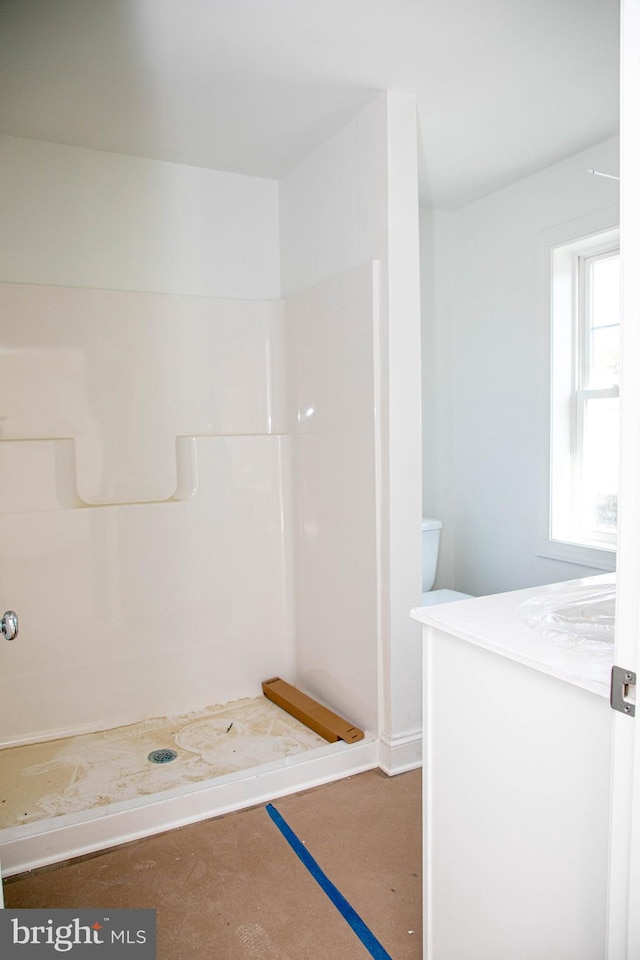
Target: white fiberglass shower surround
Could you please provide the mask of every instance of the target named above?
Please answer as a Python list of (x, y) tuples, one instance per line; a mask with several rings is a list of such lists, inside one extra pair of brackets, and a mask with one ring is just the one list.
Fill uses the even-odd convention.
[[(260, 682), (279, 674), (367, 731), (359, 745), (321, 745), (281, 762), (136, 800), (0, 830), (0, 858), (7, 874), (378, 765), (394, 773), (420, 762), (419, 637), (406, 614), (420, 593), (419, 332), (415, 115), (411, 101), (385, 94), (279, 183), (8, 137), (0, 142), (13, 240), (1, 250), (0, 323), (2, 402), (0, 429), (0, 580), (3, 602), (20, 613), (21, 634), (10, 644), (3, 641), (0, 669), (0, 746), (7, 748), (190, 713), (261, 694)], [(395, 459), (388, 444), (398, 422)]]
[[(299, 556), (297, 584), (329, 605), (363, 590), (375, 596), (375, 502), (372, 316), (375, 268), (369, 265), (322, 285), (322, 300), (332, 304), (321, 335), (331, 341), (332, 377), (314, 381), (311, 368), (301, 377), (307, 347), (316, 356), (322, 348), (309, 325), (319, 321), (316, 290), (282, 304), (10, 284), (0, 287), (5, 345), (18, 360), (8, 387), (3, 451), (11, 480), (3, 494), (4, 543), (14, 542), (2, 580), (21, 612), (21, 631), (7, 655), (2, 698), (4, 745), (33, 742), (135, 723), (139, 719), (173, 716), (261, 693), (260, 681), (275, 675), (297, 677), (299, 657), (309, 684), (365, 729), (375, 731), (377, 698), (375, 605), (345, 604), (340, 614), (354, 641), (335, 650), (336, 634), (319, 639), (315, 658), (296, 650), (292, 588), (296, 522), (315, 526), (307, 549), (325, 551), (330, 536), (319, 500), (306, 507), (318, 478), (334, 492), (342, 547), (332, 583), (310, 557)], [(41, 820), (15, 830), (13, 840), (25, 848), (29, 831), (40, 837)], [(362, 397), (345, 372), (351, 356), (361, 367)], [(289, 412), (285, 388), (288, 379), (301, 400)], [(350, 754), (357, 767), (372, 757), (365, 747)], [(291, 434), (288, 423), (301, 421), (301, 433)], [(348, 412), (341, 413), (347, 392), (351, 393)], [(331, 691), (339, 676), (343, 691)]]

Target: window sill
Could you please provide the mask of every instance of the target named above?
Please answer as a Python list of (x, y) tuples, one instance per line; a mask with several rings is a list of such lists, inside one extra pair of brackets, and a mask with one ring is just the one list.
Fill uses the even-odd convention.
[(563, 561), (604, 571), (614, 571), (616, 567), (616, 549), (610, 549), (593, 547), (555, 540), (547, 540), (540, 545), (537, 551), (537, 556)]

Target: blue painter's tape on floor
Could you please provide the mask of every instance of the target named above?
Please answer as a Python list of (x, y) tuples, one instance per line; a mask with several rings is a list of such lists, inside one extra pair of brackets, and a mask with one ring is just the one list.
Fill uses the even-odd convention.
[(266, 810), (272, 820), (278, 828), (293, 850), (338, 910), (371, 955), (376, 960), (393, 960), (390, 956), (342, 894), (328, 878), (321, 868), (281, 815), (272, 804), (267, 804)]

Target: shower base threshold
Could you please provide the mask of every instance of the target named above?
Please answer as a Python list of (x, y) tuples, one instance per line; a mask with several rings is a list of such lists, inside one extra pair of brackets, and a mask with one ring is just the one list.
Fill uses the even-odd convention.
[[(261, 696), (215, 707), (178, 718), (162, 718), (99, 733), (0, 750), (0, 860), (4, 877), (94, 852), (132, 840), (264, 802), (378, 766), (378, 740), (369, 736), (356, 744), (328, 743)], [(150, 752), (169, 750), (178, 754), (174, 760), (158, 764), (148, 761)]]

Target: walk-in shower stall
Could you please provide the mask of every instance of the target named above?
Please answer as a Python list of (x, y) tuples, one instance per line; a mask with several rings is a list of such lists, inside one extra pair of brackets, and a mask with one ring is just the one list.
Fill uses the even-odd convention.
[[(11, 221), (0, 286), (0, 600), (20, 615), (20, 633), (2, 646), (0, 661), (1, 860), (6, 873), (65, 857), (378, 765), (400, 770), (419, 762), (419, 641), (407, 614), (420, 595), (419, 328), (417, 289), (417, 198), (402, 179), (407, 219), (390, 218), (395, 153), (415, 160), (415, 115), (404, 99), (384, 96), (280, 182), (8, 137), (2, 139), (3, 188)], [(359, 744), (328, 744), (262, 698), (260, 682), (277, 675), (295, 684), (366, 731)], [(401, 148), (392, 149), (391, 115), (404, 120)], [(415, 475), (401, 469), (414, 456)], [(164, 764), (147, 759), (157, 749)]]

